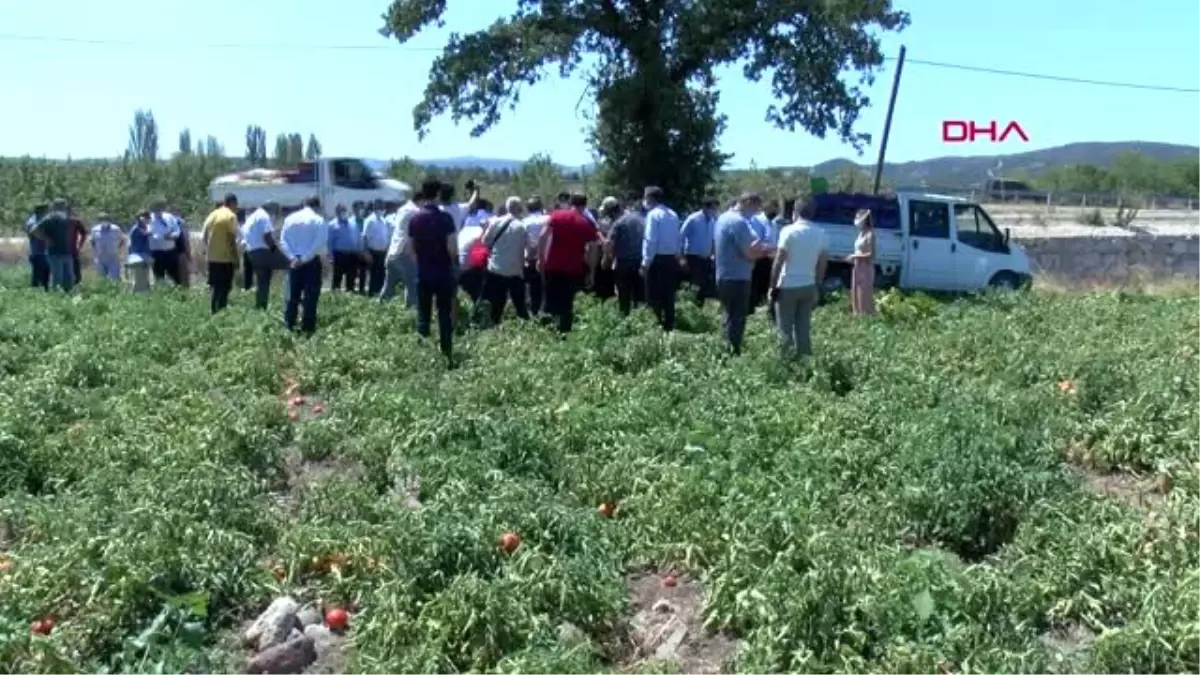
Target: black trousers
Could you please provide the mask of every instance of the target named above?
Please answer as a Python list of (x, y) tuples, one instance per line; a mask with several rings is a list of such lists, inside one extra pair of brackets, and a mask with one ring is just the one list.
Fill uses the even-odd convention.
[(452, 353), (453, 332), (454, 330), (452, 318), (453, 302), (457, 290), (453, 282), (431, 284), (419, 278), (417, 286), (417, 333), (423, 337), (428, 338), (430, 334), (432, 316), (436, 305), (440, 350), (449, 359)]
[(332, 269), (331, 290), (338, 290), (341, 286), (346, 291), (352, 292), (356, 290), (362, 260), (357, 252), (345, 252), (339, 251), (332, 254)]
[(29, 260), (31, 268), (31, 286), (36, 288), (39, 287), (49, 291), (50, 283), (50, 267), (45, 254), (29, 256)]
[[(386, 264), (387, 250), (369, 250), (370, 260), (367, 266), (369, 273), (369, 279), (366, 293), (373, 297), (377, 297), (380, 293), (384, 285), (386, 276)], [(360, 292), (363, 290), (360, 285)]]
[(287, 273), (284, 313), (284, 323), (289, 330), (294, 329), (299, 316), (301, 333), (310, 334), (315, 332), (317, 324), (317, 313), (322, 283), (322, 265), (319, 256), (296, 268), (289, 269)]
[(615, 273), (611, 268), (600, 267), (593, 273), (592, 291), (595, 296), (602, 301), (612, 298), (615, 294)]
[(688, 280), (694, 291), (694, 303), (698, 306), (702, 306), (707, 299), (715, 297), (715, 272), (713, 260), (707, 256), (693, 255), (687, 255), (686, 259)]
[(210, 307), (213, 315), (227, 307), (235, 276), (235, 265), (232, 263), (208, 262), (208, 284), (210, 288)]
[(489, 304), (492, 323), (497, 325), (501, 322), (506, 303), (510, 298), (518, 318), (529, 319), (529, 313), (526, 305), (525, 290), (525, 283), (522, 276), (502, 276), (494, 273), (488, 272), (483, 284), (482, 296)]
[(556, 271), (545, 271), (544, 278), (545, 312), (557, 319), (557, 326), (560, 333), (567, 334), (573, 329), (573, 317), (575, 297), (583, 285), (584, 280), (583, 275)]
[(77, 284), (82, 283), (81, 270), (81, 262), (79, 253), (76, 252), (71, 255), (72, 259), (72, 265), (75, 282)]
[(254, 287), (254, 272), (252, 260), (248, 251), (242, 252), (242, 289), (247, 291)]
[(613, 272), (619, 311), (627, 317), (631, 312), (632, 308), (644, 301), (644, 286), (638, 261), (624, 263), (618, 262), (616, 268)]
[(177, 284), (181, 283), (180, 274), (180, 257), (178, 251), (174, 250), (167, 250), (165, 251), (152, 251), (151, 254), (152, 261), (151, 270), (156, 281), (161, 281), (164, 277), (168, 277)]
[(542, 274), (538, 272), (535, 265), (530, 264), (525, 267), (524, 274), (524, 280), (528, 290), (529, 308), (531, 315), (536, 315), (540, 314), (543, 308), (544, 296), (543, 279)]
[(647, 270), (646, 279), (648, 301), (663, 329), (668, 332), (674, 330), (676, 314), (676, 290), (678, 286), (678, 274), (679, 270), (677, 258), (671, 255), (658, 255), (651, 260)]
[(459, 276), (459, 285), (467, 294), (473, 302), (478, 302), (481, 297), (481, 293), (486, 273), (485, 269), (481, 268), (473, 268), (469, 269), (462, 269)]
[(750, 304), (749, 313), (753, 314), (758, 306), (767, 301), (770, 269), (772, 263), (770, 259), (759, 259), (754, 262), (751, 275), (750, 284)]

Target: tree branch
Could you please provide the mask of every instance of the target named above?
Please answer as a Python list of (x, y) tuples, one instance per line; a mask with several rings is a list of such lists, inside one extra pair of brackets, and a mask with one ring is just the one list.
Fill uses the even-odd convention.
[[(508, 19), (498, 20), (486, 29), (464, 36), (452, 34), (442, 54), (431, 65), (429, 81), (422, 100), (413, 110), (414, 128), (423, 139), (433, 118), (447, 113), (455, 123), (465, 120), (475, 121), (471, 135), (479, 137), (499, 121), (502, 107), (514, 108), (519, 101), (521, 85), (534, 85), (544, 77), (544, 66), (558, 61), (562, 77), (569, 76), (579, 63), (575, 45), (584, 27), (562, 15), (519, 14)], [(444, 0), (404, 0), (408, 2), (436, 3)]]

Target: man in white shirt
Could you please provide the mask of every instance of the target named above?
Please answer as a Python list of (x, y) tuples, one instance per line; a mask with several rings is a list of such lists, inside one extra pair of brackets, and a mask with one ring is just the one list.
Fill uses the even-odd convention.
[(505, 205), (506, 215), (493, 221), (485, 230), (482, 241), (490, 248), (483, 294), (490, 306), (492, 325), (500, 324), (507, 299), (511, 299), (517, 316), (522, 319), (529, 319), (525, 295), (524, 266), (528, 235), (522, 219), (524, 207), (520, 198), (514, 196), (507, 199)]
[(524, 276), (525, 283), (528, 291), (529, 311), (532, 316), (538, 316), (542, 310), (543, 302), (543, 282), (541, 273), (537, 269), (537, 244), (542, 230), (550, 216), (544, 211), (541, 197), (535, 195), (527, 200), (525, 204), (526, 217), (522, 221), (525, 228), (528, 240)]
[(280, 211), (278, 204), (269, 200), (249, 215), (240, 229), (241, 238), (246, 260), (252, 271), (255, 289), (255, 304), (258, 309), (267, 309), (273, 272), (278, 265), (278, 245), (275, 239), (274, 222)]
[(98, 218), (98, 222), (91, 230), (90, 240), (92, 247), (94, 263), (100, 276), (115, 281), (120, 281), (121, 259), (121, 249), (124, 239), (124, 235), (120, 227), (113, 223), (107, 213), (101, 213)]
[(319, 197), (310, 197), (303, 208), (285, 218), (280, 236), (280, 248), (289, 263), (284, 313), (285, 326), (290, 330), (295, 329), (298, 312), (300, 316), (300, 331), (310, 335), (316, 330), (318, 304), (322, 282), (322, 257), (328, 246), (328, 226), (324, 217), (319, 213), (320, 205)]
[(451, 216), (454, 221), (456, 229), (461, 230), (464, 226), (471, 207), (480, 197), (479, 189), (474, 180), (467, 180), (465, 187), (470, 194), (467, 202), (456, 202), (455, 197), (455, 189), (452, 183), (443, 183), (440, 195), (440, 208)]
[(784, 358), (811, 355), (811, 316), (819, 301), (819, 283), (823, 279), (827, 262), (828, 239), (824, 231), (811, 225), (804, 219), (784, 227), (780, 233), (771, 273), (771, 294), (776, 306), (776, 325), (779, 334), (781, 353)]
[(458, 284), (475, 303), (479, 300), (482, 284), (486, 271), (486, 267), (469, 267), (468, 256), (472, 249), (480, 240), (484, 232), (481, 219), (470, 218), (463, 224), (458, 233), (457, 241), (458, 251)]
[(391, 229), (385, 214), (383, 201), (376, 201), (373, 206), (373, 212), (365, 218), (362, 232), (364, 248), (370, 259), (368, 264), (369, 276), (367, 291), (368, 295), (377, 296), (383, 287), (386, 268), (386, 258), (392, 235)]
[(177, 285), (181, 284), (180, 271), (180, 255), (177, 242), (182, 234), (180, 223), (176, 217), (167, 211), (165, 201), (157, 200), (151, 205), (149, 227), (150, 237), (149, 241), (152, 260), (152, 271), (156, 284), (162, 283), (167, 276)]
[(417, 302), (416, 264), (413, 256), (409, 255), (410, 240), (408, 234), (408, 225), (414, 214), (420, 210), (420, 206), (411, 199), (392, 214), (392, 235), (386, 258), (386, 269), (384, 285), (378, 297), (380, 302), (385, 302), (394, 297), (396, 286), (403, 285), (405, 293), (405, 306), (410, 309), (415, 307)]

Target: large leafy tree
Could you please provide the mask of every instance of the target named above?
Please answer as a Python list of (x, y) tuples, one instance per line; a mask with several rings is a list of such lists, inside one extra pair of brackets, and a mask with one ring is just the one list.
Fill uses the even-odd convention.
[[(651, 183), (665, 188), (671, 201), (680, 205), (697, 199), (729, 156), (719, 151), (716, 143), (726, 121), (717, 111), (716, 68), (739, 62), (745, 77), (756, 82), (768, 77), (775, 101), (765, 112), (766, 120), (781, 129), (805, 131), (822, 138), (831, 133), (860, 150), (870, 137), (856, 130), (855, 123), (868, 100), (863, 91), (882, 62), (878, 34), (907, 26), (908, 14), (892, 9), (890, 0), (518, 0), (515, 13), (469, 35), (453, 34), (433, 65), (422, 101), (414, 109), (414, 127), (423, 138), (433, 118), (448, 114), (453, 121), (471, 120), (473, 136), (480, 136), (499, 121), (502, 110), (516, 107), (522, 87), (536, 84), (553, 71), (565, 78), (582, 69), (597, 104), (591, 141), (601, 160), (609, 186), (634, 190)], [(429, 25), (441, 26), (447, 0), (394, 0), (384, 16), (383, 34), (405, 43)], [(854, 82), (843, 79), (846, 72), (858, 74)]]

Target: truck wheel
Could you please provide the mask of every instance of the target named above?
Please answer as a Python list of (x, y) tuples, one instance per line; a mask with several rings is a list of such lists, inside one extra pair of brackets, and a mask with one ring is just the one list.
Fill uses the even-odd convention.
[(827, 295), (838, 292), (842, 292), (849, 288), (849, 284), (848, 274), (844, 272), (834, 272), (826, 275), (821, 284), (821, 290), (822, 294)]
[(1001, 290), (1015, 291), (1020, 289), (1020, 282), (1017, 276), (1011, 272), (1003, 271), (994, 275), (989, 283), (989, 287)]

